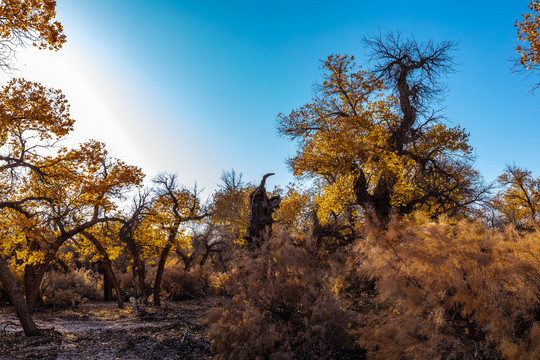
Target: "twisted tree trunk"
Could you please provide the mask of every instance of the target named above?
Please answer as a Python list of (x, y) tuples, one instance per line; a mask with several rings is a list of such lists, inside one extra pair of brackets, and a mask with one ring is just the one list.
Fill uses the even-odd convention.
[(270, 173), (263, 176), (263, 178), (260, 184), (250, 195), (250, 204), (251, 218), (249, 231), (246, 239), (248, 243), (254, 243), (259, 244), (265, 235), (270, 236), (272, 229), (273, 220), (272, 215), (275, 210), (279, 207), (280, 197), (276, 196), (269, 198), (266, 192), (265, 183), (267, 177), (274, 175), (274, 173)]

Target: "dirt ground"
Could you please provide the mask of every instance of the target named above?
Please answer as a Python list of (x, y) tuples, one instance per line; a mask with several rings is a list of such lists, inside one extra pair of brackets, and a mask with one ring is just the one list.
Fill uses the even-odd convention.
[(21, 359), (138, 359), (213, 359), (209, 349), (210, 342), (205, 338), (206, 328), (200, 321), (209, 310), (211, 302), (184, 301), (182, 302), (168, 302), (160, 309), (150, 307), (146, 309), (146, 316), (135, 317), (130, 303), (125, 303), (125, 309), (118, 309), (115, 303), (85, 303), (73, 309), (55, 310), (42, 310), (35, 313), (34, 318), (37, 324), (43, 330), (43, 335), (29, 338), (25, 336), (11, 307), (0, 307), (0, 360)]

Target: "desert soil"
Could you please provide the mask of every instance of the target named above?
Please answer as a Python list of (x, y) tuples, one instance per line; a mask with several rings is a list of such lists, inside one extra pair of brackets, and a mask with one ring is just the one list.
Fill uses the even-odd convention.
[(146, 308), (146, 316), (136, 317), (129, 303), (125, 303), (125, 309), (118, 309), (115, 303), (90, 303), (82, 304), (73, 309), (53, 310), (41, 310), (35, 313), (34, 318), (37, 324), (43, 331), (43, 335), (26, 338), (11, 307), (0, 307), (0, 360), (21, 359), (128, 359), (132, 360), (145, 359), (212, 359), (209, 347), (210, 343), (206, 338), (206, 327), (200, 323), (209, 310), (211, 302), (184, 301), (182, 302), (168, 302), (161, 308)]

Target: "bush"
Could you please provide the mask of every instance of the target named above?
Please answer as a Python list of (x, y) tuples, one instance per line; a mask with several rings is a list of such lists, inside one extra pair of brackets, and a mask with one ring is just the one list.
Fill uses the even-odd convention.
[(359, 312), (362, 325), (361, 342), (368, 350), (371, 359), (539, 359), (540, 355), (540, 233), (520, 234), (510, 228), (503, 230), (487, 229), (482, 223), (463, 221), (452, 224), (447, 221), (415, 223), (409, 220), (398, 221), (394, 219), (385, 231), (369, 228), (367, 237), (358, 242), (355, 252), (359, 273), (375, 281), (376, 296), (370, 300), (372, 304)]
[(92, 300), (102, 300), (102, 295), (103, 291), (102, 284), (102, 276), (90, 270), (81, 268), (72, 270), (67, 273), (62, 273), (55, 271), (48, 272), (44, 277), (41, 288), (42, 290), (42, 297), (46, 306), (63, 307), (75, 306), (79, 304), (83, 301)]
[(262, 245), (260, 249), (242, 250), (237, 254), (237, 265), (225, 283), (225, 291), (227, 295), (223, 298), (222, 303), (206, 320), (210, 325), (210, 336), (213, 341), (212, 345), (218, 359), (356, 359), (363, 358), (363, 351), (355, 346), (353, 334), (356, 323), (354, 313), (345, 309), (346, 305), (339, 293), (337, 277), (329, 259), (312, 253), (305, 248), (294, 245), (292, 239), (283, 233), (278, 233)]
[(200, 299), (205, 297), (212, 292), (211, 274), (206, 268), (199, 266), (194, 267), (188, 271), (175, 266), (167, 266), (164, 271), (162, 282), (162, 290), (166, 297), (172, 300), (177, 300)]

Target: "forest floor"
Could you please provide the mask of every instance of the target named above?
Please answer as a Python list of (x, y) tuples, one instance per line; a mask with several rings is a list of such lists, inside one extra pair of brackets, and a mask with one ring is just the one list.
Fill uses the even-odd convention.
[(211, 359), (210, 344), (206, 337), (206, 327), (200, 322), (211, 308), (212, 301), (194, 301), (167, 302), (160, 308), (147, 307), (146, 316), (136, 317), (130, 303), (126, 303), (124, 309), (118, 309), (115, 302), (96, 302), (82, 304), (72, 309), (54, 310), (46, 309), (37, 311), (34, 316), (37, 326), (43, 330), (43, 335), (27, 338), (23, 333), (12, 307), (0, 307), (0, 360), (21, 359), (128, 359), (132, 360), (143, 359)]

